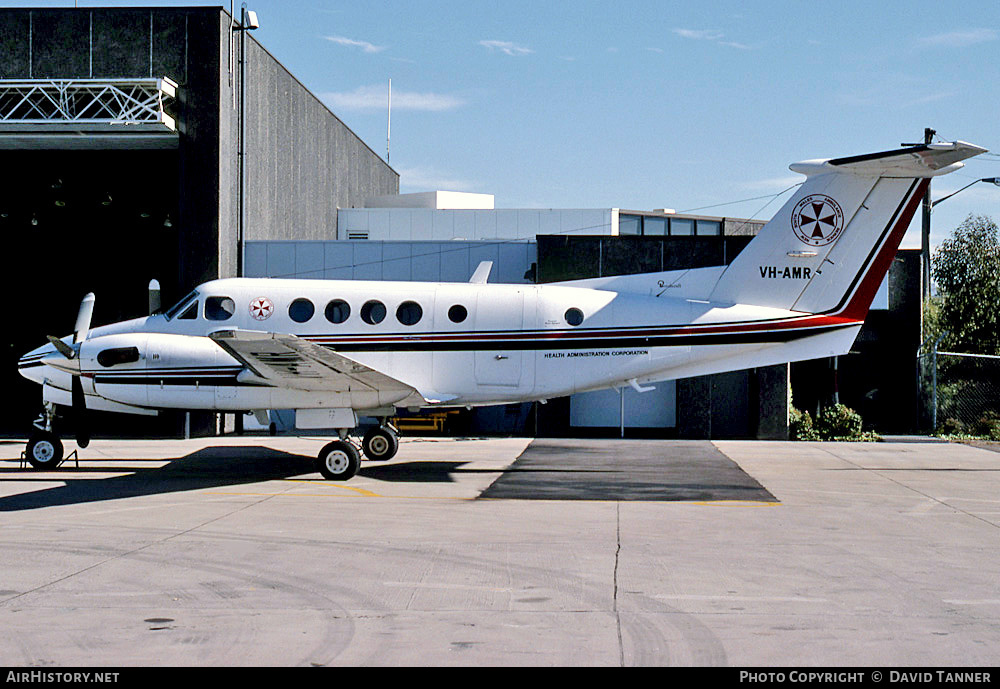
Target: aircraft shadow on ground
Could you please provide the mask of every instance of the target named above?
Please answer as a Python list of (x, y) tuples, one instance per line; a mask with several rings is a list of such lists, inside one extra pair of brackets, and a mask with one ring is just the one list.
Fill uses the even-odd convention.
[[(305, 480), (326, 481), (316, 471), (314, 458), (256, 446), (207, 447), (186, 456), (170, 460), (165, 466), (154, 468), (130, 468), (128, 460), (98, 467), (88, 466), (86, 460), (77, 468), (70, 459), (62, 465), (55, 477), (26, 470), (11, 480), (18, 481), (61, 481), (64, 485), (0, 498), (0, 512), (22, 511), (50, 507), (234, 486), (300, 477)], [(378, 465), (364, 461), (359, 475), (386, 481), (411, 482), (453, 482), (451, 475), (465, 462), (421, 462)], [(86, 476), (92, 474), (128, 470), (128, 474), (100, 479)]]

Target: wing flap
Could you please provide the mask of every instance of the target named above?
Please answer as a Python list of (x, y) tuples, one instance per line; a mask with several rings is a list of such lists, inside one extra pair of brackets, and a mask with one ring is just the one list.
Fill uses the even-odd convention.
[(426, 401), (413, 387), (381, 372), (329, 349), (290, 334), (239, 330), (227, 330), (211, 333), (210, 338), (247, 368), (257, 381), (269, 385), (312, 391), (358, 392), (378, 392), (382, 398), (388, 393), (402, 404), (422, 404)]

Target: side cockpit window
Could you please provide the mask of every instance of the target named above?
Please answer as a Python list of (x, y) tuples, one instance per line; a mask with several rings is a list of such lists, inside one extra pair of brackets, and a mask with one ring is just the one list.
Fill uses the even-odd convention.
[(235, 314), (236, 308), (234, 300), (228, 297), (212, 296), (205, 299), (205, 319), (213, 321), (224, 321), (229, 319)]
[(198, 301), (196, 300), (183, 310), (177, 318), (180, 320), (192, 320), (197, 318), (198, 310)]
[[(190, 318), (195, 318), (197, 309), (197, 292), (192, 292), (183, 299), (178, 302), (163, 314), (168, 321), (177, 317)], [(193, 301), (195, 308), (195, 314), (187, 316)], [(181, 316), (182, 313), (186, 315)]]

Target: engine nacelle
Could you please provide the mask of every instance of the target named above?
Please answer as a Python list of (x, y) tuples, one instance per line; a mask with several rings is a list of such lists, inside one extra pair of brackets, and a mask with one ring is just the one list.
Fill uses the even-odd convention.
[(81, 372), (90, 385), (85, 384), (85, 390), (110, 400), (138, 406), (185, 408), (212, 408), (218, 386), (233, 386), (242, 366), (210, 339), (205, 337), (156, 333), (121, 333), (91, 338), (85, 341), (80, 350)]

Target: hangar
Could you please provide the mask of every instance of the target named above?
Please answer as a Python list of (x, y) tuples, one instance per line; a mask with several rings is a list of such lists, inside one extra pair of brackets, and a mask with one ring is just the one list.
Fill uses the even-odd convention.
[[(495, 261), (495, 281), (545, 282), (598, 275), (727, 263), (762, 224), (747, 220), (616, 209), (494, 209), (492, 196), (434, 192), (399, 195), (399, 175), (298, 81), (223, 8), (11, 9), (0, 13), (0, 157), (10, 174), (0, 205), (0, 224), (14, 260), (0, 278), (5, 295), (18, 295), (18, 327), (9, 334), (0, 378), (9, 392), (0, 405), (0, 430), (22, 434), (36, 414), (37, 390), (16, 373), (16, 357), (37, 345), (41, 333), (68, 331), (84, 292), (98, 294), (95, 324), (145, 315), (149, 279), (160, 281), (164, 302), (171, 302), (202, 281), (231, 275), (444, 280), (466, 280), (481, 259)], [(816, 404), (832, 386), (829, 362), (823, 361), (677, 381), (638, 401), (632, 391), (592, 393), (541, 405), (478, 410), (464, 427), (475, 431), (586, 434), (643, 434), (672, 437), (786, 437), (790, 383), (801, 406)], [(887, 339), (914, 350), (919, 343), (919, 307), (913, 329), (911, 262), (894, 263), (886, 305), (907, 304), (870, 320), (858, 343), (871, 354), (842, 366), (844, 401), (890, 413), (889, 426), (906, 428), (912, 375)], [(146, 435), (215, 432), (216, 418), (207, 412), (198, 417), (166, 414), (155, 420), (131, 419), (125, 432)], [(114, 419), (104, 419), (105, 428), (123, 432)], [(873, 389), (872, 380), (893, 379)]]
[[(336, 228), (337, 208), (361, 205), (366, 198), (398, 193), (399, 175), (316, 98), (221, 7), (137, 9), (0, 9), (0, 159), (5, 170), (5, 193), (0, 202), (0, 226), (14, 260), (0, 276), (2, 293), (28, 297), (17, 310), (19, 325), (9, 336), (0, 378), (6, 391), (0, 423), (5, 431), (23, 433), (37, 413), (36, 394), (11, 365), (19, 353), (38, 345), (39, 334), (71, 328), (80, 299), (91, 290), (98, 295), (95, 324), (145, 315), (149, 280), (159, 280), (165, 302), (173, 301), (204, 280), (237, 274), (244, 241), (323, 238)], [(135, 432), (150, 432), (139, 420)], [(203, 419), (196, 426), (211, 426), (212, 419)]]

